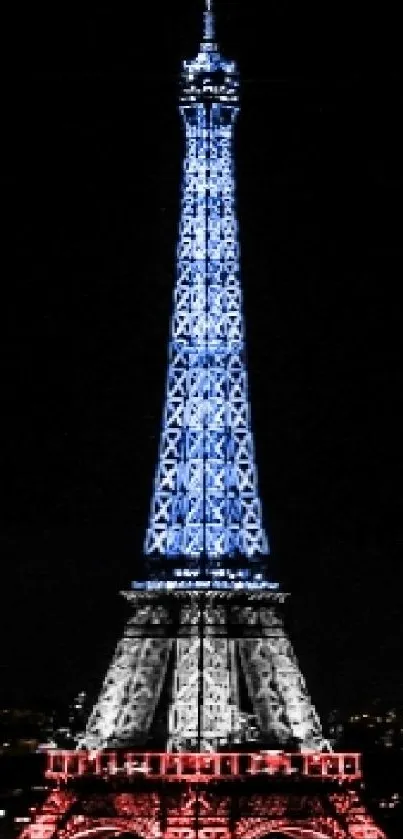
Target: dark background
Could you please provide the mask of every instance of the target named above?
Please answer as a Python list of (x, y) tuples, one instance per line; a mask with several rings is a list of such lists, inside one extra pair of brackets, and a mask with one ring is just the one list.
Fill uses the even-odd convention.
[[(159, 437), (174, 270), (182, 143), (176, 100), (180, 59), (195, 55), (200, 31), (201, 1), (175, 0), (165, 4), (104, 3), (16, 7), (3, 14), (2, 130), (1, 145), (3, 364), (3, 502), (1, 506), (0, 704), (49, 705), (67, 701), (79, 688), (96, 693), (128, 613), (117, 593), (135, 577), (145, 531)], [(273, 572), (293, 594), (289, 629), (312, 695), (322, 714), (334, 707), (363, 707), (376, 696), (393, 705), (403, 701), (401, 666), (401, 438), (399, 333), (401, 329), (402, 227), (402, 89), (398, 16), (385, 6), (217, 0), (219, 34), (224, 54), (239, 61), (243, 83), (236, 156), (251, 400), (262, 500), (274, 554)]]

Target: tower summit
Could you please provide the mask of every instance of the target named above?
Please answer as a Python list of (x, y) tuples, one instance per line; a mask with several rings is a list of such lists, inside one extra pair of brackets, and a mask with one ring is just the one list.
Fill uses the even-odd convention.
[(205, 0), (204, 24), (203, 35), (203, 41), (206, 42), (211, 43), (214, 41), (215, 33), (215, 23), (213, 7), (213, 0)]

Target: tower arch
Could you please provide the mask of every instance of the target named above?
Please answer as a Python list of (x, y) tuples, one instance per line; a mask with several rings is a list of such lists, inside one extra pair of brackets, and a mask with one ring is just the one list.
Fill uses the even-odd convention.
[(151, 824), (148, 831), (145, 826), (134, 825), (133, 820), (122, 821), (120, 818), (108, 820), (105, 819), (97, 820), (92, 823), (85, 826), (73, 822), (69, 824), (63, 835), (67, 839), (154, 839), (158, 834), (153, 831)]
[(274, 823), (270, 826), (267, 824), (260, 826), (256, 829), (244, 834), (245, 839), (347, 839), (347, 834), (335, 821), (333, 824), (320, 827), (314, 822), (310, 823), (298, 824), (290, 821), (286, 821), (282, 824)]

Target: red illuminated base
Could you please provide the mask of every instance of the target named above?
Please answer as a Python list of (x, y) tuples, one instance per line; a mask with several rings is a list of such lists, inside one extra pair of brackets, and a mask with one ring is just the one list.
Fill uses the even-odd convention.
[[(43, 806), (32, 814), (32, 823), (26, 826), (19, 839), (107, 839), (129, 834), (140, 839), (259, 839), (274, 834), (295, 839), (385, 839), (384, 835), (374, 823), (354, 790), (354, 782), (359, 776), (358, 755), (311, 754), (299, 755), (275, 753), (203, 755), (165, 754), (130, 754), (123, 752), (90, 752), (84, 760), (84, 753), (49, 752), (47, 776), (57, 779), (58, 788), (50, 792)], [(299, 771), (294, 772), (296, 758), (302, 758)], [(353, 758), (354, 773), (345, 773)], [(328, 773), (337, 765), (341, 773)], [(73, 774), (73, 759), (79, 761)], [(314, 766), (319, 768), (319, 772), (312, 772)]]

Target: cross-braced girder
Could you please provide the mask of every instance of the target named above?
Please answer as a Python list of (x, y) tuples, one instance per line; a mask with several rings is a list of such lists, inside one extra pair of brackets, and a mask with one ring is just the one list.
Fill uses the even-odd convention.
[[(328, 746), (322, 735), (320, 722), (309, 696), (290, 641), (286, 634), (276, 601), (249, 598), (240, 605), (230, 596), (217, 597), (194, 593), (181, 599), (165, 595), (158, 606), (157, 596), (137, 607), (118, 646), (98, 701), (90, 717), (82, 744), (88, 748), (98, 748), (141, 741), (149, 732), (163, 686), (169, 703), (168, 716), (167, 749), (177, 751), (214, 751), (231, 744), (243, 742), (248, 738), (248, 715), (241, 702), (238, 680), (241, 665), (258, 728), (258, 740), (283, 746), (292, 742), (304, 749), (320, 749)], [(136, 595), (126, 595), (137, 603)]]
[[(175, 646), (175, 664), (171, 705), (170, 709), (168, 750), (186, 750), (210, 751), (237, 741), (240, 735), (240, 719), (235, 652), (235, 641), (225, 636), (226, 618), (224, 607), (216, 606), (206, 610), (194, 599), (191, 605), (182, 609), (181, 623), (184, 627), (188, 622), (197, 628), (197, 633), (177, 640)], [(217, 627), (223, 627), (223, 635), (218, 636)]]
[(239, 648), (243, 670), (247, 681), (249, 692), (252, 697), (260, 728), (266, 739), (282, 744), (293, 740), (304, 749), (321, 749), (329, 746), (324, 739), (319, 718), (308, 694), (304, 678), (300, 670), (298, 662), (278, 611), (273, 608), (263, 608), (256, 610), (252, 604), (242, 609), (242, 618), (245, 624), (251, 627), (255, 625), (260, 636), (252, 639), (244, 638), (239, 641)]
[[(385, 839), (350, 785), (360, 779), (358, 755), (328, 755), (320, 724), (278, 611), (282, 596), (252, 560), (268, 553), (259, 500), (248, 399), (231, 133), (238, 106), (238, 82), (235, 64), (222, 60), (214, 43), (212, 0), (206, 0), (204, 38), (197, 59), (184, 64), (181, 104), (186, 134), (177, 273), (171, 331), (165, 410), (145, 551), (154, 567), (150, 580), (137, 581), (126, 595), (134, 607), (77, 751), (50, 754), (52, 771), (46, 775), (59, 783), (21, 835), (21, 839), (85, 839), (129, 833), (143, 839), (263, 839), (276, 832), (293, 839)], [(137, 749), (148, 738), (159, 702), (166, 696), (166, 752)], [(234, 746), (251, 740), (250, 715), (256, 723), (254, 749)], [(169, 561), (171, 568), (160, 577), (156, 558)], [(253, 715), (244, 708), (242, 673)], [(292, 742), (304, 752), (283, 749)]]
[[(211, 750), (246, 739), (250, 734), (250, 715), (241, 706), (237, 671), (242, 665), (249, 697), (262, 739), (287, 743), (292, 739), (307, 749), (324, 746), (319, 720), (311, 703), (294, 654), (276, 610), (258, 603), (230, 609), (231, 619), (228, 625), (228, 604), (198, 597), (199, 588), (266, 592), (271, 585), (261, 571), (262, 558), (268, 551), (259, 496), (248, 396), (233, 153), (233, 131), (239, 103), (237, 66), (223, 59), (212, 39), (211, 25), (195, 60), (184, 63), (180, 101), (186, 143), (182, 185), (176, 279), (169, 346), (168, 370), (161, 439), (145, 546), (152, 579), (132, 584), (140, 590), (193, 591), (194, 597), (180, 605), (177, 632), (169, 624), (170, 614), (139, 605), (116, 652), (97, 703), (90, 718), (83, 742), (90, 748), (131, 742), (147, 735), (166, 679), (168, 749)], [(168, 627), (166, 637), (152, 631), (152, 622)], [(160, 577), (160, 562), (173, 566)], [(133, 635), (135, 621), (145, 630)], [(231, 562), (242, 564), (236, 571), (230, 569)], [(249, 633), (257, 625), (260, 636)]]
[(163, 625), (167, 614), (164, 607), (146, 606), (137, 610), (135, 615), (128, 621), (122, 640), (118, 644), (114, 657), (106, 675), (98, 700), (89, 718), (84, 737), (78, 744), (90, 749), (98, 749), (113, 745), (123, 745), (129, 742), (143, 741), (145, 734), (149, 731), (162, 688), (173, 640), (154, 636), (150, 633), (151, 628)]
[(213, 790), (204, 784), (194, 784), (186, 788), (173, 789), (157, 787), (146, 792), (133, 789), (116, 789), (112, 792), (106, 788), (95, 793), (83, 788), (79, 794), (60, 790), (54, 791), (38, 811), (33, 822), (24, 829), (20, 839), (88, 839), (95, 836), (105, 837), (129, 834), (145, 839), (263, 839), (274, 834), (296, 839), (387, 839), (353, 791), (343, 790), (335, 794), (329, 791), (294, 788), (290, 793), (274, 789), (259, 793), (252, 790), (247, 795), (244, 788), (217, 788)]
[[(165, 405), (158, 462), (144, 553), (169, 557), (225, 557), (239, 555), (251, 557), (269, 552), (263, 527), (250, 422), (240, 279), (238, 229), (236, 213), (233, 155), (233, 125), (237, 110), (237, 75), (234, 65), (224, 61), (213, 49), (201, 52), (195, 62), (186, 63), (181, 110), (185, 124), (186, 146), (183, 176), (176, 279), (170, 341)], [(224, 75), (219, 88), (215, 86), (216, 73)], [(209, 93), (209, 101), (196, 101)]]

